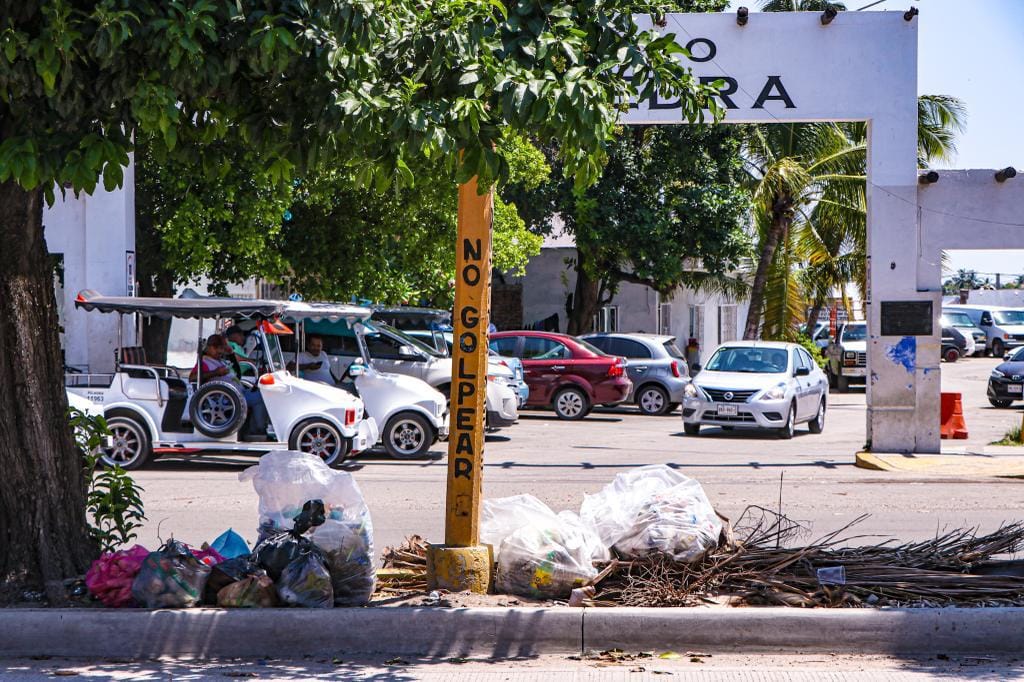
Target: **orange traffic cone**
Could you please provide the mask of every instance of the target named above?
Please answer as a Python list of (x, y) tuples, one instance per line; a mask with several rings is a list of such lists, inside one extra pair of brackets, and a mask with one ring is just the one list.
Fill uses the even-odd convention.
[(941, 397), (941, 439), (968, 439), (968, 434), (963, 413), (961, 393), (942, 392)]

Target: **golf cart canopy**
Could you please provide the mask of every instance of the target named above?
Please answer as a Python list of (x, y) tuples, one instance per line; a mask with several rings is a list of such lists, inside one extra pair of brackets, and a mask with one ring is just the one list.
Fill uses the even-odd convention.
[(311, 321), (316, 322), (325, 321), (334, 322), (345, 321), (350, 328), (357, 322), (366, 322), (373, 312), (368, 308), (352, 305), (332, 303), (289, 301), (282, 301), (281, 304), (284, 309), (282, 315), (286, 320), (297, 322)]
[(450, 329), (452, 317), (451, 311), (429, 308), (406, 306), (373, 306), (373, 319), (387, 324), (398, 329), (422, 329), (426, 330), (441, 329)]
[(282, 315), (286, 306), (284, 302), (253, 299), (242, 299), (211, 297), (194, 297), (176, 298), (105, 296), (91, 290), (81, 290), (75, 300), (76, 307), (91, 311), (95, 310), (105, 313), (135, 313), (163, 319), (178, 318), (200, 319), (223, 318), (271, 318)]

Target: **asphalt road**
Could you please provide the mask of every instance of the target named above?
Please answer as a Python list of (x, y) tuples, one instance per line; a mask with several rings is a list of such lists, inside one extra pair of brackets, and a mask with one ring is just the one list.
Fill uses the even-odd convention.
[[(869, 471), (853, 467), (854, 453), (865, 444), (865, 400), (862, 388), (848, 394), (831, 394), (825, 432), (814, 436), (801, 426), (793, 440), (785, 442), (767, 434), (705, 429), (700, 437), (685, 437), (678, 414), (660, 418), (643, 417), (633, 408), (598, 411), (580, 423), (559, 422), (550, 411), (524, 411), (518, 424), (487, 439), (483, 485), (486, 498), (531, 492), (556, 509), (578, 509), (585, 493), (597, 491), (618, 473), (643, 464), (666, 463), (701, 482), (719, 512), (735, 520), (749, 504), (780, 508), (785, 514), (808, 525), (808, 536), (822, 535), (864, 514), (871, 515), (858, 525), (858, 533), (918, 539), (934, 535), (938, 529), (969, 525), (992, 531), (1003, 521), (1024, 518), (1024, 482), (1011, 479), (954, 478)], [(189, 543), (202, 543), (231, 526), (251, 542), (256, 536), (257, 498), (250, 484), (238, 482), (238, 473), (255, 462), (253, 457), (209, 456), (197, 458), (163, 458), (137, 474), (149, 520), (138, 539), (149, 548), (172, 535)], [(382, 453), (362, 456), (348, 464), (371, 508), (377, 548), (396, 543), (413, 532), (433, 542), (443, 542), (446, 454), (440, 447), (429, 460), (396, 462)], [(944, 442), (944, 450), (981, 452), (1021, 418), (1021, 409), (996, 410), (985, 399), (985, 382), (996, 360), (973, 358), (943, 366), (943, 390), (962, 391), (970, 439)]]

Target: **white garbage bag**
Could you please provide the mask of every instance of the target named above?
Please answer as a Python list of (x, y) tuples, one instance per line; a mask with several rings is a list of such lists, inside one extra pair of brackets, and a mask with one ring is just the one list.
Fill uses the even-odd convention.
[(555, 513), (533, 495), (518, 495), (511, 497), (484, 501), (481, 531), (481, 541), (494, 547), (496, 554), (496, 591), (539, 598), (568, 598), (572, 590), (586, 583), (598, 574), (592, 562), (609, 558), (608, 550), (594, 532), (585, 526), (574, 512)]
[(350, 473), (329, 468), (318, 456), (293, 451), (273, 451), (262, 456), (258, 465), (247, 468), (239, 474), (239, 481), (251, 481), (259, 497), (259, 521), (261, 537), (275, 531), (292, 529), (294, 518), (307, 500), (317, 499), (324, 501), (326, 523), (315, 528), (310, 538), (325, 552), (334, 590), (335, 604), (339, 606), (367, 604), (375, 588), (373, 533), (370, 513), (357, 483)]
[(605, 545), (628, 557), (641, 557), (656, 552), (668, 554), (678, 561), (690, 562), (699, 559), (710, 549), (716, 547), (722, 528), (721, 521), (699, 483), (664, 465), (648, 465), (620, 474), (598, 494), (585, 496), (580, 515), (583, 523), (594, 529)]

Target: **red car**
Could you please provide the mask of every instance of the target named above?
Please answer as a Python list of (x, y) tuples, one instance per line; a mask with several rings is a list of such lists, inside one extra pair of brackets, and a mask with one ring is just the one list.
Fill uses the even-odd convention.
[(623, 358), (608, 355), (584, 341), (564, 334), (534, 331), (493, 332), (490, 336), (490, 347), (500, 355), (517, 357), (522, 360), (525, 380), (531, 391), (526, 405), (537, 406), (552, 406), (560, 419), (577, 420), (586, 416), (595, 404), (612, 405), (624, 402), (631, 392), (632, 384), (625, 372), (625, 362)]

